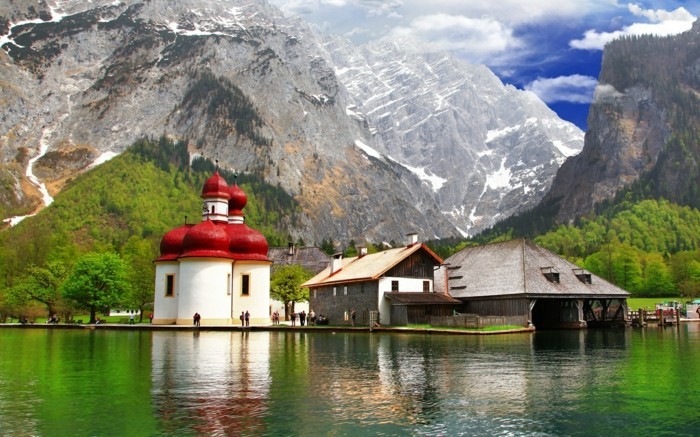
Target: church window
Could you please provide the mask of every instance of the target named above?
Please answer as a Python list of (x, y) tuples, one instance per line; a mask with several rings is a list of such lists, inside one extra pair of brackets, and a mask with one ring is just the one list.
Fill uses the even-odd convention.
[(392, 292), (398, 292), (399, 290), (399, 281), (395, 280), (394, 279), (391, 283), (391, 288)]
[(249, 295), (250, 287), (250, 275), (246, 274), (243, 274), (241, 278), (241, 294), (244, 295)]
[(430, 281), (423, 281), (423, 292), (430, 292)]
[(231, 295), (231, 290), (232, 286), (231, 281), (231, 276), (230, 272), (227, 276), (227, 295)]
[(174, 275), (170, 274), (167, 274), (165, 280), (166, 278), (165, 285), (165, 295), (166, 297), (170, 297), (174, 296)]

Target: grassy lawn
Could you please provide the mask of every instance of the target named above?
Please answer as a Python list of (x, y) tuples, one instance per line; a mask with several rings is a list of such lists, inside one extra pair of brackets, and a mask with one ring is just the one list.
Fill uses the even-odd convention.
[[(97, 315), (101, 319), (103, 323), (119, 324), (120, 323), (129, 324), (129, 316), (107, 316)], [(90, 321), (90, 317), (89, 313), (84, 315), (74, 315), (72, 320), (77, 321), (82, 320), (82, 324), (86, 324)], [(36, 317), (34, 324), (42, 324), (46, 323), (47, 317)], [(145, 315), (142, 323), (149, 323), (149, 318)], [(138, 315), (135, 319), (135, 323), (138, 324), (139, 320)], [(65, 323), (62, 319), (60, 323)]]
[(474, 328), (456, 327), (435, 327), (431, 325), (427, 324), (410, 324), (406, 327), (414, 329), (435, 329), (456, 330), (479, 331), (495, 331), (510, 330), (523, 329), (523, 326), (506, 325), (500, 326), (491, 326), (478, 329)]
[(638, 310), (639, 308), (643, 308), (647, 310), (654, 310), (657, 303), (676, 301), (683, 302), (688, 299), (682, 299), (678, 296), (672, 296), (670, 297), (665, 297), (643, 298), (631, 298), (627, 299), (628, 307), (631, 310)]

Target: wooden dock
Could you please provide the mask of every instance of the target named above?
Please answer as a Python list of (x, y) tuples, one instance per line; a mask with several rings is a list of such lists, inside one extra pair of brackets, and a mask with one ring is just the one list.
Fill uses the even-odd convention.
[(628, 317), (629, 323), (633, 326), (646, 326), (649, 324), (654, 324), (660, 326), (666, 326), (675, 325), (680, 322), (680, 314), (678, 310), (674, 309), (667, 309), (647, 310), (639, 308), (641, 309), (630, 311), (628, 313)]

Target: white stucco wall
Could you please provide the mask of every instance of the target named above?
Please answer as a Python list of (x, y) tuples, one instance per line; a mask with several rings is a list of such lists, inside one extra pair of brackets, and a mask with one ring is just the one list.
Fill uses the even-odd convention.
[[(391, 292), (392, 290), (391, 285), (392, 281), (399, 280), (399, 292), (423, 292), (423, 283), (426, 279), (417, 278), (384, 277), (379, 279), (379, 291), (381, 295), (384, 292)], [(433, 280), (427, 279), (430, 282), (430, 292), (433, 292)]]
[(228, 286), (227, 282), (232, 270), (232, 261), (227, 259), (201, 258), (185, 258), (180, 261), (180, 279), (178, 313), (178, 324), (187, 320), (191, 320), (196, 311), (201, 315), (201, 324), (221, 324), (231, 319), (231, 295), (227, 294)]
[(378, 284), (379, 293), (378, 294), (378, 306), (380, 313), (380, 324), (390, 324), (390, 317), (391, 303), (389, 299), (384, 297), (384, 292), (392, 292), (392, 281), (399, 281), (399, 292), (423, 292), (423, 282), (427, 280), (430, 282), (430, 292), (433, 292), (433, 281), (428, 279), (416, 278), (384, 277), (379, 279)]
[[(242, 312), (248, 311), (250, 314), (250, 321), (251, 325), (267, 325), (271, 324), (270, 315), (270, 262), (254, 261), (238, 261), (234, 264), (233, 285), (232, 298), (235, 323), (241, 324), (238, 318)], [(242, 281), (242, 276), (248, 274), (250, 278), (249, 294), (245, 295), (241, 294)]]
[(225, 222), (228, 221), (228, 200), (223, 198), (216, 198), (214, 199), (208, 199), (204, 201), (203, 206), (202, 221), (206, 221), (208, 219), (214, 221), (221, 221)]
[[(154, 323), (172, 323), (177, 318), (179, 277), (179, 264), (176, 260), (169, 262), (158, 262), (156, 266), (154, 296)], [(166, 297), (166, 279), (167, 275), (174, 275), (174, 291), (172, 297)]]

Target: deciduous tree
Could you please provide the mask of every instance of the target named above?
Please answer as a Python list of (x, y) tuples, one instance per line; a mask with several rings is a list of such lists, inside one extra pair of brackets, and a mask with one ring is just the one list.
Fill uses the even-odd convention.
[(68, 269), (62, 262), (58, 261), (48, 263), (44, 268), (34, 265), (29, 266), (26, 270), (24, 276), (20, 278), (10, 290), (11, 299), (16, 303), (22, 305), (34, 300), (46, 306), (48, 312), (47, 317), (56, 313), (58, 303), (61, 299), (61, 287), (68, 274)]
[(271, 297), (285, 303), (285, 312), (294, 311), (294, 303), (308, 300), (308, 289), (299, 286), (314, 275), (299, 265), (285, 265), (276, 270), (271, 277)]
[(129, 288), (127, 279), (128, 275), (128, 270), (125, 263), (118, 255), (111, 253), (90, 253), (80, 258), (71, 274), (62, 287), (62, 293), (65, 298), (71, 301), (78, 307), (90, 311), (90, 323), (95, 323), (97, 310), (108, 308), (121, 302), (124, 298)]

